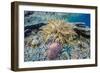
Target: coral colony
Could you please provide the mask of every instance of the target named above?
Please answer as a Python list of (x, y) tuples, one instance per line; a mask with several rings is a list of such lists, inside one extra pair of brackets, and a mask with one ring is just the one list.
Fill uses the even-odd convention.
[(55, 12), (45, 12), (39, 11), (24, 11), (24, 44), (24, 60), (25, 62), (32, 61), (38, 61), (55, 60), (61, 60), (78, 59), (86, 59), (90, 58), (90, 15), (88, 14), (71, 13)]

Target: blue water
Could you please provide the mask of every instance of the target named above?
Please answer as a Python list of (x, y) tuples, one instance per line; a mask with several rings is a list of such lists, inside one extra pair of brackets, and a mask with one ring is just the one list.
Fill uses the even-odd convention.
[[(69, 20), (67, 21), (72, 22), (84, 22), (86, 26), (90, 27), (90, 14), (84, 14), (78, 13), (79, 15), (77, 17), (77, 13), (75, 13), (67, 19)], [(72, 14), (72, 13), (71, 12), (71, 14)]]
[(47, 23), (48, 19), (61, 19), (62, 21), (62, 19), (66, 21), (67, 22), (74, 22), (72, 23), (76, 22), (80, 22), (85, 23), (86, 26), (90, 27), (90, 14), (82, 13), (69, 13), (65, 12), (67, 13), (63, 12), (51, 12), (37, 11), (24, 11), (24, 23), (25, 25), (29, 25), (41, 23)]

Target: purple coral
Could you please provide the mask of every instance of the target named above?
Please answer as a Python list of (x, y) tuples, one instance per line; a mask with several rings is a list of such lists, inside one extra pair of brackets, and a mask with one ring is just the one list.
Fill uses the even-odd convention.
[(58, 55), (62, 47), (62, 45), (60, 43), (56, 42), (52, 43), (48, 46), (47, 56), (49, 60), (51, 60), (55, 59)]

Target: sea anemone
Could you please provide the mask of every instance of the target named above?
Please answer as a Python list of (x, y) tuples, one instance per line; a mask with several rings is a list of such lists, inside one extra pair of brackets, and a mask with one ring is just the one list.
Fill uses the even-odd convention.
[(62, 20), (49, 20), (47, 25), (46, 25), (42, 27), (41, 27), (43, 35), (43, 37), (45, 42), (49, 42), (48, 41), (50, 38), (54, 40), (51, 41), (56, 42), (58, 42), (62, 44), (68, 43), (66, 44), (72, 44), (73, 37), (76, 37), (74, 36), (78, 34), (73, 30), (73, 25), (67, 23)]

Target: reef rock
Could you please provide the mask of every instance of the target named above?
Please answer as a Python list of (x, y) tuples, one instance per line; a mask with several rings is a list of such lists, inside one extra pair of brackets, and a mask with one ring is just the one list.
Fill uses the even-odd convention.
[(40, 27), (46, 25), (45, 23), (38, 23), (38, 24), (26, 26), (24, 28), (24, 33), (26, 38), (27, 36), (31, 35), (31, 33), (32, 31), (37, 32), (38, 32)]
[(76, 25), (75, 23), (74, 29), (78, 35), (81, 35), (86, 38), (90, 38), (90, 29), (88, 27), (81, 23), (77, 23)]

